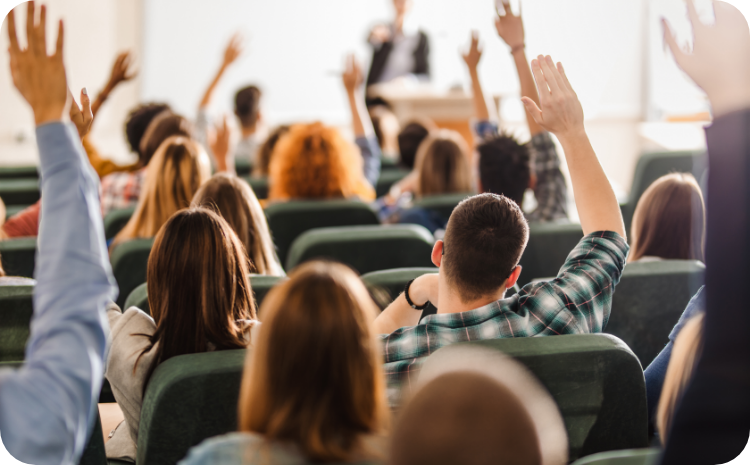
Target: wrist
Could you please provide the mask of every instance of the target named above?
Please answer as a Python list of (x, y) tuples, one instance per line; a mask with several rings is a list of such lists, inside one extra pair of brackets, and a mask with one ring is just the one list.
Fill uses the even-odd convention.
[(63, 120), (64, 108), (40, 108), (38, 109), (34, 109), (35, 124), (38, 126), (48, 123), (53, 122), (60, 122)]
[(588, 141), (588, 137), (586, 133), (585, 129), (583, 125), (562, 132), (558, 132), (554, 133), (555, 135), (563, 146), (578, 144), (585, 141)]
[(418, 306), (426, 305), (425, 304), (430, 301), (429, 288), (426, 277), (428, 276), (426, 274), (415, 279), (410, 287), (409, 292), (410, 299)]
[(510, 54), (515, 57), (517, 56), (524, 55), (525, 57), (525, 43), (521, 42), (521, 43), (514, 45), (510, 47)]

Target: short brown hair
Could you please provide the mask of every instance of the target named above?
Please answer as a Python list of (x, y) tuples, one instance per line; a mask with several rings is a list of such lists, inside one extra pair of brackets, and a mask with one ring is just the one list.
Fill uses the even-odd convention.
[(699, 186), (691, 173), (673, 173), (661, 177), (648, 187), (639, 200), (634, 213), (631, 228), (632, 246), (629, 261), (635, 261), (647, 255), (665, 259), (704, 260), (705, 210), (703, 197)]
[(259, 114), (261, 93), (260, 89), (253, 85), (242, 88), (235, 94), (235, 114), (240, 120), (242, 127), (253, 127), (257, 122)]
[(289, 132), (290, 126), (288, 125), (281, 125), (274, 129), (268, 136), (258, 150), (253, 170), (252, 175), (256, 177), (265, 177), (269, 175), (269, 167), (271, 160), (272, 154), (278, 142), (285, 134)]
[(154, 117), (148, 126), (141, 140), (140, 144), (139, 161), (142, 166), (147, 166), (155, 153), (165, 140), (174, 136), (181, 136), (189, 138), (194, 138), (195, 132), (192, 123), (182, 116), (174, 114), (169, 110), (165, 110)]
[(362, 440), (365, 435), (385, 433), (389, 417), (382, 366), (381, 347), (372, 325), (378, 311), (365, 286), (352, 270), (341, 264), (322, 262), (308, 262), (293, 270), (289, 280), (271, 290), (261, 305), (264, 322), (258, 338), (248, 355), (241, 388), (238, 417), (240, 431), (253, 432), (263, 435), (268, 442), (282, 441), (294, 444), (309, 463), (347, 462), (356, 460), (367, 454)]
[(458, 133), (454, 131), (442, 129), (434, 132), (425, 139), (420, 146), (416, 156), (415, 169), (418, 176), (417, 187), (415, 193), (417, 197), (451, 193), (467, 193), (472, 191), (472, 178), (468, 158), (468, 149), (466, 143)]
[(444, 254), (442, 266), (447, 278), (456, 288), (462, 301), (469, 302), (488, 295), (496, 291), (508, 277), (518, 263), (527, 243), (529, 234), (528, 224), (519, 206), (509, 198), (499, 195), (486, 193), (471, 197), (463, 201), (455, 208), (447, 224), (444, 239)]

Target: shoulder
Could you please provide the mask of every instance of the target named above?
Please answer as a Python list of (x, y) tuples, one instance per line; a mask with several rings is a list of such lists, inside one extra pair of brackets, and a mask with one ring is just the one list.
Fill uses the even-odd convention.
[(179, 463), (183, 465), (212, 464), (216, 463), (223, 464), (239, 464), (243, 463), (243, 451), (248, 447), (259, 444), (263, 441), (259, 435), (247, 433), (232, 433), (207, 439), (191, 449), (185, 459)]
[(154, 333), (156, 329), (156, 324), (152, 317), (136, 307), (131, 307), (122, 313), (120, 309), (115, 303), (110, 303), (107, 307), (107, 314), (110, 322), (113, 338), (117, 335), (115, 334), (126, 330), (129, 332), (135, 331), (141, 333), (150, 335)]

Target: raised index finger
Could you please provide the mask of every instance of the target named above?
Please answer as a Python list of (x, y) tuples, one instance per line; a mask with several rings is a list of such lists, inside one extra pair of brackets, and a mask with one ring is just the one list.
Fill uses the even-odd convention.
[(14, 13), (15, 12), (11, 9), (7, 17), (8, 19), (8, 28), (9, 38), (11, 50), (14, 54), (15, 53), (21, 52), (18, 44), (16, 28)]
[(35, 45), (34, 32), (34, 22), (35, 10), (33, 1), (29, 1), (27, 4), (26, 30), (27, 36), (27, 50), (33, 50)]
[(561, 88), (556, 71), (553, 64), (550, 56), (549, 55), (540, 59), (540, 64), (551, 93), (556, 94), (560, 92)]
[(540, 98), (540, 102), (544, 102), (549, 98), (550, 92), (546, 79), (544, 75), (540, 66), (539, 59), (535, 59), (531, 61), (532, 73), (534, 77), (537, 87)]

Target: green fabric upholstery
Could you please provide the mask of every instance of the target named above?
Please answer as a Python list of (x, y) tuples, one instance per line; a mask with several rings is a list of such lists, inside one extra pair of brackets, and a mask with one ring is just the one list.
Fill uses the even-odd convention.
[(381, 197), (387, 194), (393, 185), (410, 173), (410, 171), (402, 168), (397, 168), (385, 170), (381, 171), (381, 172), (375, 187), (377, 198)]
[(29, 207), (29, 205), (8, 205), (10, 206), (6, 206), (6, 217), (5, 215), (6, 220), (17, 214), (23, 210)]
[(361, 225), (378, 225), (379, 221), (375, 212), (365, 203), (355, 200), (326, 200), (320, 201), (304, 200), (300, 201), (279, 202), (269, 205), (265, 210), (266, 217), (278, 252), (278, 256), (282, 264), (286, 263), (289, 250), (294, 240), (306, 231), (315, 228)]
[(146, 281), (146, 277), (148, 258), (154, 241), (153, 237), (145, 239), (137, 239), (126, 241), (117, 245), (113, 250), (110, 257), (114, 277), (117, 282), (119, 289), (119, 294), (116, 303), (123, 309), (125, 301), (132, 291), (138, 286)]
[(699, 182), (707, 168), (706, 156), (704, 151), (677, 151), (673, 152), (663, 152), (645, 153), (639, 159), (635, 171), (628, 201), (623, 211), (623, 216), (627, 230), (629, 231), (634, 211), (638, 201), (646, 189), (658, 178), (672, 172), (691, 172)]
[[(613, 336), (604, 334), (586, 334), (525, 338), (514, 338), (490, 340), (467, 343), (498, 350), (514, 358), (527, 367), (547, 389), (557, 404), (564, 421), (568, 436), (570, 460), (598, 452), (619, 449), (648, 447), (647, 406), (644, 375), (636, 357), (625, 343)], [(452, 349), (455, 345), (439, 349), (436, 353)]]
[(115, 237), (123, 228), (127, 224), (134, 212), (136, 207), (132, 207), (130, 208), (111, 210), (104, 218), (104, 230), (106, 239), (109, 240)]
[(159, 365), (154, 372), (145, 393), (141, 414), (138, 437), (136, 463), (141, 464), (174, 464), (185, 457), (189, 449), (207, 438), (237, 430), (237, 405), (244, 362), (247, 351), (243, 349), (176, 356)]
[(235, 158), (235, 169), (237, 176), (249, 176), (253, 168), (253, 164), (246, 158), (243, 157), (239, 158)]
[(649, 262), (636, 262), (627, 264), (614, 294), (611, 314), (605, 329), (607, 333), (613, 334), (627, 343), (639, 359), (644, 369), (655, 358), (668, 342), (668, 335), (679, 319), (689, 301), (704, 282), (705, 265), (701, 262), (689, 260), (666, 260)]
[(7, 276), (18, 276), (32, 278), (34, 273), (35, 265), (36, 241), (36, 237), (25, 237), (23, 238), (9, 239), (0, 242), (0, 259)]
[(16, 362), (23, 361), (25, 356), (25, 347), (30, 335), (30, 323), (33, 313), (33, 305), (32, 300), (34, 285), (29, 286), (0, 286), (0, 362)]
[(107, 461), (101, 422), (98, 412), (95, 416), (95, 422), (92, 426), (89, 438), (79, 462), (79, 465), (107, 465)]
[(642, 449), (634, 449), (603, 452), (591, 455), (575, 461), (572, 465), (657, 465), (659, 462), (661, 450), (654, 448), (646, 448)]
[(519, 280), (519, 285), (522, 286), (538, 278), (544, 278), (556, 276), (569, 254), (583, 236), (581, 225), (574, 223), (531, 223), (529, 239), (527, 246), (521, 258), (520, 263), (522, 270)]
[[(287, 278), (283, 277), (256, 275), (251, 275), (250, 279), (255, 298), (258, 309), (265, 297), (272, 287), (282, 280)], [(150, 314), (150, 310), (147, 292), (147, 283), (142, 283), (130, 292), (124, 304), (123, 310), (134, 306)]]
[(269, 183), (268, 178), (258, 178), (247, 176), (242, 178), (250, 185), (258, 199), (268, 199)]
[(6, 205), (28, 205), (36, 203), (40, 198), (39, 178), (13, 178), (11, 179), (0, 179), (0, 197)]
[(399, 164), (397, 159), (391, 158), (381, 158), (381, 173), (384, 171), (400, 170), (403, 169)]
[(471, 196), (471, 193), (462, 193), (460, 194), (449, 194), (428, 196), (414, 201), (413, 206), (427, 209), (437, 211), (443, 218), (448, 219), (457, 205), (463, 200)]
[(36, 166), (7, 166), (3, 167), (0, 167), (0, 179), (32, 178), (38, 178), (39, 176), (38, 170)]
[(419, 225), (405, 224), (401, 225), (373, 226), (356, 226), (314, 229), (302, 234), (292, 245), (286, 264), (286, 269), (290, 270), (301, 263), (317, 258), (330, 259), (347, 264), (362, 274), (379, 270), (407, 267), (430, 267), (433, 238), (427, 229)]

